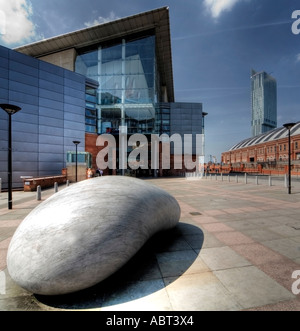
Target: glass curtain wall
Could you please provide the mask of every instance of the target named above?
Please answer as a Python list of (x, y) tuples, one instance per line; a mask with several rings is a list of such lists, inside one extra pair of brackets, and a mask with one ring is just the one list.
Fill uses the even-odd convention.
[[(135, 133), (156, 133), (155, 112), (155, 105), (158, 100), (158, 91), (157, 84), (158, 78), (156, 64), (155, 35), (151, 35), (147, 37), (135, 39), (124, 39), (117, 44), (108, 46), (100, 45), (96, 48), (82, 51), (78, 51), (78, 55), (76, 60), (75, 71), (99, 82), (99, 87), (97, 93), (97, 112), (89, 112), (89, 120), (90, 121), (97, 124), (97, 133), (118, 133), (119, 126), (127, 126), (128, 134)], [(94, 118), (90, 118), (90, 114), (94, 114)]]

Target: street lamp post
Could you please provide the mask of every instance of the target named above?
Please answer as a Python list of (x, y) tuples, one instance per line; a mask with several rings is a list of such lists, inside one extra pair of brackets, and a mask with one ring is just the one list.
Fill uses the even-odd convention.
[(11, 119), (12, 115), (20, 111), (22, 109), (19, 107), (14, 105), (6, 104), (0, 104), (0, 107), (7, 113), (9, 117), (8, 138), (8, 209), (12, 209), (12, 123)]
[(283, 125), (288, 131), (288, 194), (291, 194), (291, 131), (292, 127), (297, 123), (287, 123)]
[(78, 146), (80, 143), (80, 141), (73, 141), (74, 145), (75, 143), (76, 149), (76, 164), (75, 173), (76, 183), (78, 180), (78, 174), (77, 176), (78, 168)]

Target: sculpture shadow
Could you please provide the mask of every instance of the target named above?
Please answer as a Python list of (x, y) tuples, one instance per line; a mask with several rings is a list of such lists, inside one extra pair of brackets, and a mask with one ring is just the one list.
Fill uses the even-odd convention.
[(59, 309), (71, 310), (104, 308), (136, 300), (154, 293), (165, 288), (177, 279), (191, 267), (198, 255), (202, 247), (204, 239), (204, 235), (199, 227), (189, 224), (180, 222), (174, 229), (163, 231), (158, 233), (148, 240), (146, 244), (118, 271), (102, 282), (90, 288), (70, 294), (58, 296), (49, 296), (35, 295), (35, 298), (41, 303), (47, 306)]

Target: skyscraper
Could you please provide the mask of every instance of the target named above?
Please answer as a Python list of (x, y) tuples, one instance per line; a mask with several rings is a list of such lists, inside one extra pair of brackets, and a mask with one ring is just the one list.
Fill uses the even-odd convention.
[(251, 74), (251, 78), (252, 90), (251, 94), (252, 100), (252, 122), (251, 126), (252, 130), (252, 135), (253, 137), (271, 130), (277, 128), (277, 84), (275, 79), (271, 76), (265, 72), (257, 72), (252, 69)]

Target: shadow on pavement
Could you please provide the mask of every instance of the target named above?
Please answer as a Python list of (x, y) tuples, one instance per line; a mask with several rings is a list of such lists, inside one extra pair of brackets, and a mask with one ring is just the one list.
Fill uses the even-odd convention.
[(127, 264), (122, 267), (119, 271), (100, 283), (88, 289), (67, 295), (57, 296), (47, 296), (35, 295), (35, 298), (41, 303), (47, 306), (60, 309), (83, 309), (108, 308), (113, 305), (125, 303), (142, 298), (165, 288), (164, 278), (168, 278), (168, 283), (172, 282), (179, 278), (193, 263), (197, 257), (199, 251), (202, 247), (204, 238), (203, 232), (197, 227), (190, 224), (180, 223), (174, 229), (161, 232), (153, 236)]

